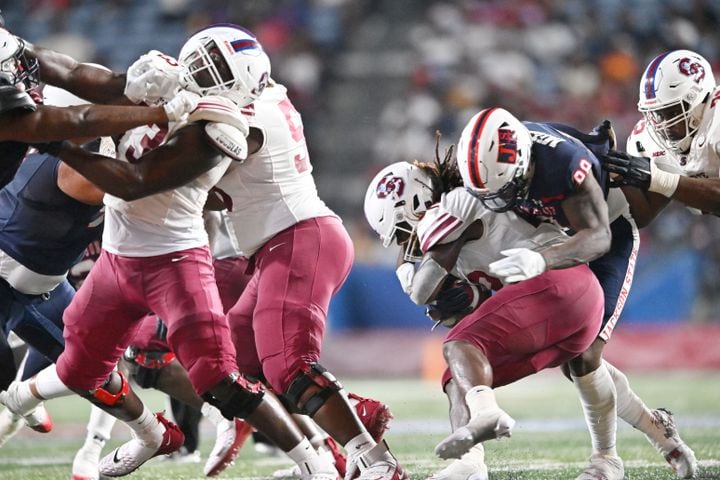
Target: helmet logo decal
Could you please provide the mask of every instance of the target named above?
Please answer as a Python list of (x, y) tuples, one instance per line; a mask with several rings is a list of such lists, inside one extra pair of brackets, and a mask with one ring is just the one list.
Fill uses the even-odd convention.
[(497, 160), (498, 163), (515, 164), (517, 160), (517, 136), (515, 130), (504, 127), (498, 128), (498, 136), (499, 144)]
[(700, 83), (705, 77), (705, 69), (699, 62), (695, 61), (694, 62), (691, 58), (685, 57), (680, 59), (678, 63), (678, 68), (681, 73), (692, 78), (696, 83)]
[(257, 48), (257, 43), (255, 40), (245, 39), (234, 40), (230, 43), (234, 51), (237, 52), (245, 50)]
[(391, 171), (380, 180), (376, 188), (376, 196), (382, 199), (392, 195), (394, 199), (398, 199), (402, 196), (405, 186), (404, 181), (401, 177), (397, 176), (396, 177)]

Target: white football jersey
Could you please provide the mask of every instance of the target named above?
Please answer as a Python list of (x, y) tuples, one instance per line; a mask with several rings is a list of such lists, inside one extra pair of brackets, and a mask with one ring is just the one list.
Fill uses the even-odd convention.
[(693, 138), (689, 152), (685, 154), (675, 154), (665, 149), (654, 141), (648, 130), (645, 119), (639, 120), (628, 139), (626, 149), (629, 154), (651, 158), (660, 169), (690, 177), (715, 178), (720, 177), (720, 104), (720, 87), (716, 87), (707, 100), (704, 109), (703, 118), (697, 132)]
[[(208, 239), (203, 220), (203, 209), (209, 189), (216, 184), (232, 161), (229, 157), (225, 157), (218, 165), (181, 187), (132, 201), (126, 201), (106, 193), (104, 200), (106, 206), (103, 248), (114, 254), (135, 257), (144, 257), (155, 256), (207, 245)], [(148, 151), (162, 144), (167, 139), (167, 131), (154, 124), (129, 130), (121, 139), (118, 148), (119, 157), (131, 162), (135, 161)]]
[(257, 153), (249, 155), (246, 161), (232, 165), (217, 186), (231, 197), (234, 205), (229, 217), (235, 226), (239, 247), (245, 256), (251, 256), (276, 234), (305, 219), (335, 215), (319, 197), (313, 177), (301, 117), (288, 98), (286, 89), (280, 84), (269, 85), (254, 103), (245, 109), (251, 127), (261, 129), (265, 141)]
[(436, 245), (450, 243), (458, 239), (467, 227), (479, 219), (483, 225), (483, 234), (480, 239), (468, 242), (463, 247), (451, 274), (467, 281), (496, 289), (501, 285), (498, 279), (489, 276), (489, 264), (504, 257), (500, 252), (512, 248), (526, 248), (536, 251), (548, 246), (564, 242), (568, 238), (557, 225), (544, 222), (536, 227), (519, 217), (513, 212), (497, 213), (491, 211), (462, 187), (459, 187), (443, 195), (439, 203), (429, 209), (418, 224), (417, 233), (422, 251), (426, 252)]

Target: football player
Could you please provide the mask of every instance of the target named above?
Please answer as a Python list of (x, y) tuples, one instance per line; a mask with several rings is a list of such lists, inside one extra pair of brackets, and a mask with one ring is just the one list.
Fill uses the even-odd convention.
[[(611, 152), (602, 160), (608, 170), (619, 175), (618, 183), (641, 188), (645, 195), (632, 197), (633, 212), (646, 217), (648, 223), (672, 198), (703, 212), (720, 214), (720, 128), (717, 129), (720, 95), (711, 66), (707, 60), (697, 53), (689, 50), (678, 50), (660, 54), (650, 62), (640, 81), (638, 109), (645, 117), (636, 124), (626, 144), (627, 153)], [(624, 189), (625, 193), (633, 196), (633, 190)]]
[(269, 60), (253, 35), (234, 25), (220, 25), (201, 30), (184, 44), (180, 54), (184, 86), (200, 95), (217, 95), (200, 101), (197, 107), (216, 113), (214, 122), (194, 115), (168, 129), (154, 125), (128, 132), (120, 143), (119, 152), (132, 163), (100, 155), (91, 155), (64, 143), (45, 147), (105, 191), (106, 212), (102, 254), (64, 314), (66, 344), (55, 369), (44, 369), (27, 388), (12, 388), (0, 398), (10, 409), (21, 413), (41, 399), (67, 394), (69, 387), (127, 423), (135, 432), (134, 438), (100, 460), (100, 473), (109, 476), (122, 476), (132, 472), (153, 456), (172, 452), (182, 445), (182, 434), (161, 416), (152, 414), (135, 395), (123, 375), (112, 370), (128, 344), (141, 318), (150, 310), (166, 321), (170, 347), (190, 376), (195, 391), (229, 418), (241, 417), (266, 434), (299, 465), (305, 478), (336, 478), (336, 469), (322, 461), (273, 395), (265, 391), (259, 382), (238, 372), (236, 356), (214, 278), (207, 236), (202, 220), (202, 211), (208, 192), (233, 161), (243, 161), (247, 154), (247, 123), (237, 105), (248, 104), (262, 93), (270, 73)]
[[(268, 78), (268, 85), (256, 100), (244, 109), (250, 125), (247, 162), (233, 164), (216, 187), (231, 208), (229, 216), (237, 236), (239, 249), (249, 258), (254, 272), (252, 279), (235, 306), (227, 312), (241, 372), (256, 376), (262, 373), (274, 391), (279, 393), (288, 410), (309, 416), (348, 451), (348, 476), (359, 469), (361, 479), (398, 480), (408, 476), (383, 443), (378, 443), (358, 417), (340, 384), (331, 373), (318, 363), (329, 302), (347, 277), (353, 260), (352, 243), (340, 220), (319, 198), (314, 181), (301, 118), (288, 97), (286, 88)], [(363, 406), (373, 406), (373, 413), (383, 417), (388, 408), (376, 401)], [(238, 44), (238, 48), (251, 48), (245, 44)]]
[[(560, 269), (550, 269), (528, 280), (516, 281), (496, 277), (490, 266), (506, 249), (540, 251), (555, 248), (569, 241), (559, 226), (543, 223), (533, 226), (510, 211), (494, 213), (464, 188), (450, 150), (443, 163), (413, 165), (403, 162), (391, 165), (379, 172), (368, 188), (365, 200), (365, 215), (386, 246), (396, 241), (404, 247), (401, 281), (404, 290), (416, 304), (430, 304), (430, 315), (451, 329), (445, 340), (443, 352), (449, 368), (443, 377), (443, 388), (450, 402), (452, 434), (440, 443), (435, 450), (440, 458), (458, 458), (431, 479), (488, 479), (482, 441), (510, 435), (515, 421), (497, 405), (493, 390), (545, 368), (559, 365), (581, 353), (592, 343), (600, 326), (603, 303), (601, 286), (586, 264)], [(518, 163), (528, 162), (529, 138), (514, 148)], [(497, 291), (490, 297), (490, 289)]]
[[(665, 456), (674, 451), (672, 466), (677, 469), (678, 462), (694, 463), (694, 454), (677, 435), (666, 436), (667, 426), (672, 426), (672, 417), (663, 409), (649, 410), (631, 389), (624, 374), (602, 359), (602, 353), (623, 308), (631, 285), (639, 243), (638, 229), (624, 196), (612, 189), (605, 201), (603, 194), (607, 180), (597, 158), (614, 147), (614, 134), (607, 121), (591, 136), (564, 125), (529, 122), (520, 123), (505, 110), (490, 108), (477, 114), (464, 130), (460, 144), (459, 162), (465, 185), (489, 208), (512, 209), (530, 222), (552, 221), (575, 232), (566, 244), (537, 253), (524, 250), (509, 252), (507, 258), (493, 263), (491, 270), (497, 275), (518, 280), (530, 277), (545, 270), (587, 261), (603, 287), (605, 306), (602, 327), (597, 338), (586, 352), (569, 362), (564, 371), (578, 390), (591, 437), (593, 450), (588, 467), (578, 476), (578, 480), (591, 479), (598, 475), (621, 479), (624, 469), (616, 448), (616, 404), (631, 405), (634, 411), (641, 410), (656, 422), (638, 426)], [(508, 129), (521, 138), (527, 133), (532, 140), (530, 162), (526, 165), (516, 162), (504, 153)], [(636, 415), (622, 408), (622, 418), (635, 426)]]

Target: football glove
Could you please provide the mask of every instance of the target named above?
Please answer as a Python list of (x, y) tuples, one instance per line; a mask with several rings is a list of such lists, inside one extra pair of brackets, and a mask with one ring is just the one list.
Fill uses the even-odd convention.
[(156, 50), (152, 50), (143, 55), (128, 68), (126, 77), (125, 96), (135, 103), (158, 104), (173, 97), (180, 89), (179, 77), (182, 69), (177, 60)]
[(627, 185), (637, 187), (647, 191), (650, 184), (651, 176), (651, 163), (649, 158), (633, 156), (621, 151), (611, 151), (600, 158), (602, 164), (602, 168), (610, 173), (620, 176), (612, 181), (611, 186), (616, 187)]
[(186, 91), (181, 91), (170, 100), (162, 105), (170, 122), (179, 122), (187, 115), (197, 110), (200, 99), (199, 95)]
[(603, 168), (609, 172), (619, 175), (621, 178), (613, 181), (610, 186), (621, 186), (625, 185), (634, 186), (652, 192), (657, 193), (669, 198), (673, 195), (678, 186), (680, 175), (675, 173), (666, 172), (658, 168), (649, 158), (633, 156), (626, 153), (617, 152), (610, 152), (601, 158)]
[(515, 283), (535, 277), (543, 273), (546, 269), (546, 263), (544, 257), (539, 253), (526, 248), (514, 248), (500, 251), (506, 258), (492, 262), (489, 266), (489, 273), (497, 277), (505, 284)]
[(415, 272), (415, 267), (413, 263), (407, 262), (403, 262), (396, 270), (396, 275), (401, 285), (402, 290), (409, 295), (411, 292), (411, 288), (412, 282)]
[(446, 316), (458, 314), (463, 315), (472, 311), (479, 305), (481, 298), (481, 292), (479, 287), (463, 281), (459, 281), (455, 278), (449, 276), (445, 281), (440, 291), (436, 296), (434, 304), (436, 308)]

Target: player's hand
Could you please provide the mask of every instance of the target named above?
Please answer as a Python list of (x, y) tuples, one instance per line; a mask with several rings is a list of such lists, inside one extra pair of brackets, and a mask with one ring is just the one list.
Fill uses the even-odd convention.
[(460, 281), (453, 277), (448, 277), (436, 297), (434, 302), (437, 309), (441, 311), (446, 316), (457, 314), (464, 315), (474, 310), (479, 304), (483, 300), (488, 297), (482, 295), (481, 289), (477, 286), (464, 281)]
[(413, 263), (408, 262), (404, 262), (399, 266), (398, 266), (395, 272), (398, 279), (401, 285), (402, 290), (407, 294), (410, 295), (411, 291), (411, 287), (415, 272), (415, 267)]
[(182, 68), (175, 58), (152, 49), (148, 54), (143, 55), (128, 68), (126, 78), (125, 95), (135, 103), (145, 103), (153, 105), (172, 98), (180, 89), (180, 75)]
[(514, 248), (505, 250), (499, 252), (507, 258), (505, 258), (494, 262), (489, 265), (489, 273), (494, 276), (500, 278), (502, 282), (506, 284), (519, 282), (542, 274), (546, 269), (546, 263), (544, 258), (540, 253), (524, 248)]
[(201, 98), (199, 95), (186, 91), (181, 91), (169, 101), (163, 105), (166, 114), (170, 122), (176, 122), (180, 121), (197, 109), (199, 103)]
[(626, 185), (633, 186), (646, 190), (649, 188), (651, 179), (651, 163), (649, 158), (633, 156), (621, 151), (611, 151), (600, 158), (603, 169), (614, 175), (615, 173), (615, 178), (611, 184), (612, 188)]
[(195, 109), (189, 113), (188, 120), (189, 123), (203, 121), (226, 124), (236, 128), (246, 137), (249, 132), (249, 125), (247, 119), (242, 113), (239, 106), (229, 99), (221, 96), (206, 96), (200, 98)]

